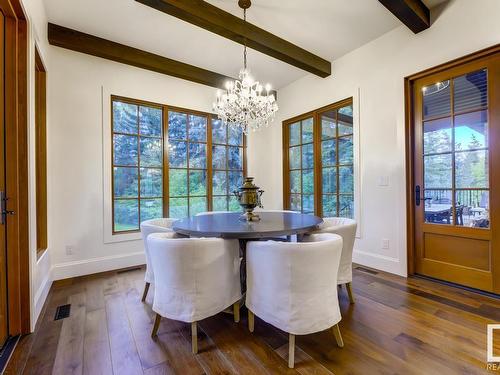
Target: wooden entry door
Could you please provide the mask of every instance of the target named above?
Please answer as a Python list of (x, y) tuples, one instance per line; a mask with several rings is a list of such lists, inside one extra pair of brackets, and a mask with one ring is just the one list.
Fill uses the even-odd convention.
[[(0, 11), (0, 200), (4, 200), (3, 192), (5, 192), (5, 113), (4, 109), (5, 105), (5, 84), (4, 80), (5, 66), (4, 50), (5, 42), (5, 15)], [(7, 312), (8, 308), (7, 291), (7, 272), (6, 233), (3, 214), (0, 212), (0, 348), (2, 348), (8, 337), (8, 316)], [(5, 206), (0, 202), (0, 203), (0, 210)]]
[(416, 79), (413, 83), (413, 110), (414, 142), (413, 153), (415, 260), (416, 273), (490, 292), (500, 293), (500, 53), (498, 52)]

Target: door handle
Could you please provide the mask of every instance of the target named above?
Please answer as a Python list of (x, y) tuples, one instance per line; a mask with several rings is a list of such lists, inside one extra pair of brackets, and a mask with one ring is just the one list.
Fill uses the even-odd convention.
[(0, 191), (0, 225), (4, 225), (6, 221), (6, 216), (9, 215), (15, 215), (15, 211), (9, 210), (7, 210), (6, 205), (6, 203), (8, 199), (5, 195), (5, 191)]
[(421, 197), (421, 190), (420, 185), (417, 185), (415, 188), (415, 202), (416, 206), (420, 206), (422, 199), (425, 203), (425, 201), (432, 200), (432, 198), (430, 197)]

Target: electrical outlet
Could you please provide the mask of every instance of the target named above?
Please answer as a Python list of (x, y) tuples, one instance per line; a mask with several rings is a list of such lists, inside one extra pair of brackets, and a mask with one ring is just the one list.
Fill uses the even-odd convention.
[(390, 245), (389, 244), (389, 239), (382, 239), (382, 249), (386, 250), (389, 249)]
[(75, 251), (75, 247), (71, 245), (67, 245), (65, 248), (66, 252), (66, 255), (74, 255)]

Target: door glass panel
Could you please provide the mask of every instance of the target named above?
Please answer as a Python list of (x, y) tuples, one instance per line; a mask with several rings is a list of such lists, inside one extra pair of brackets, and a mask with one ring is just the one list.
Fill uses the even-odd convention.
[(303, 213), (307, 214), (311, 214), (314, 213), (314, 195), (310, 194), (312, 195), (303, 195)]
[(481, 150), (479, 151), (469, 151), (457, 152), (455, 156), (455, 182), (457, 188), (488, 188), (488, 155), (487, 150)]
[(338, 216), (337, 213), (337, 195), (333, 195), (327, 194), (329, 195), (323, 195), (322, 202), (323, 213), (323, 217), (334, 217)]
[(424, 122), (424, 154), (439, 153), (448, 152), (452, 151), (452, 122), (450, 117), (447, 118)]
[(354, 199), (353, 195), (344, 195), (344, 194), (339, 196), (339, 215), (337, 216), (351, 218), (354, 214)]
[(426, 189), (433, 188), (452, 188), (452, 154), (444, 154), (440, 155), (433, 155), (424, 157), (424, 181)]
[(455, 119), (455, 151), (466, 150), (474, 150), (488, 148), (488, 134), (487, 111), (478, 111), (456, 116)]
[(458, 77), (453, 80), (454, 92), (454, 111), (455, 113), (473, 109), (483, 108), (487, 106), (487, 69), (483, 69), (478, 71), (472, 72)]
[(314, 159), (313, 144), (308, 144), (303, 146), (302, 147), (302, 168), (313, 168), (314, 163)]
[(295, 123), (290, 125), (289, 136), (290, 134), (289, 145), (292, 146), (297, 145), (301, 143), (300, 140), (300, 122)]
[(336, 163), (336, 143), (335, 139), (331, 140), (327, 140), (322, 142), (321, 150), (322, 154), (322, 164), (324, 167), (329, 166), (334, 166)]
[(302, 121), (302, 143), (306, 143), (313, 142), (313, 121), (312, 117)]
[(290, 206), (292, 211), (301, 211), (301, 195), (297, 194), (291, 194), (290, 199)]
[(489, 228), (490, 224), (489, 213), (489, 190), (456, 190), (456, 225), (480, 228)]
[(290, 169), (300, 169), (301, 159), (301, 150), (300, 146), (295, 146), (297, 147), (291, 147), (289, 150), (289, 159)]
[(335, 167), (331, 168), (323, 168), (322, 173), (322, 189), (323, 193), (336, 193), (337, 191), (337, 172), (336, 174), (337, 168)]
[(290, 187), (291, 193), (300, 193), (301, 191), (301, 174), (300, 170), (295, 170), (297, 171), (291, 171), (290, 174)]
[(306, 194), (310, 193), (311, 195), (314, 191), (314, 172), (313, 168), (308, 170), (303, 170), (302, 175), (302, 193)]
[(352, 164), (353, 162), (353, 139), (352, 135), (347, 137), (343, 137), (338, 139), (339, 155), (339, 164)]
[(353, 120), (352, 105), (350, 105), (339, 109), (338, 114), (338, 134), (339, 136), (352, 134), (353, 132)]
[(427, 86), (423, 88), (423, 116), (424, 120), (426, 120), (435, 117), (443, 117), (450, 114), (451, 110), (450, 81), (446, 80), (447, 81), (438, 82), (432, 85)]
[(425, 190), (425, 202), (424, 207), (425, 217), (425, 221), (429, 223), (440, 224), (444, 224), (449, 225), (453, 223), (452, 218), (452, 190)]
[(335, 120), (336, 116), (336, 111), (328, 111), (323, 113), (322, 112), (321, 119), (322, 135), (322, 139), (327, 139), (336, 137), (336, 124)]

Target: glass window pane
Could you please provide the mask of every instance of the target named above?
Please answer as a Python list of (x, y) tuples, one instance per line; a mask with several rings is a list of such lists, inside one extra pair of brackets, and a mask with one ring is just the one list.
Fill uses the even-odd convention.
[(119, 197), (138, 197), (138, 172), (137, 168), (114, 167), (113, 169), (114, 183), (113, 181), (114, 191), (114, 196), (118, 198)]
[(427, 86), (423, 88), (423, 107), (424, 121), (432, 117), (442, 116), (449, 115), (451, 107), (450, 92), (450, 82), (451, 81), (447, 80), (442, 82), (438, 82), (432, 85)]
[(229, 136), (228, 143), (229, 145), (240, 146), (244, 145), (243, 144), (243, 132), (241, 128), (239, 127), (235, 127), (229, 126), (228, 129), (228, 138)]
[(300, 145), (295, 147), (291, 147), (289, 150), (289, 159), (290, 169), (298, 169), (300, 168), (301, 158), (301, 149)]
[(228, 184), (227, 177), (227, 172), (225, 171), (215, 171), (213, 174), (213, 180), (212, 184), (213, 194), (216, 195), (226, 195), (228, 194), (227, 187), (227, 182)]
[(169, 196), (188, 196), (187, 179), (187, 170), (183, 169), (169, 169)]
[(212, 118), (212, 141), (213, 143), (222, 144), (226, 144), (227, 138), (227, 130), (226, 132), (227, 127), (223, 125), (222, 121), (218, 119), (214, 118)]
[(452, 194), (451, 190), (425, 190), (425, 198), (426, 198), (424, 206), (425, 218), (426, 223), (444, 224), (452, 224)]
[(445, 154), (441, 155), (424, 156), (424, 178), (425, 188), (444, 188), (444, 189), (452, 187), (452, 154)]
[(305, 194), (313, 194), (314, 192), (314, 172), (313, 168), (308, 170), (303, 170), (302, 173), (302, 192)]
[(334, 109), (333, 111), (329, 111), (321, 114), (322, 139), (325, 139), (332, 138), (336, 137), (336, 112)]
[(114, 230), (118, 232), (119, 231), (139, 230), (139, 215), (138, 200), (128, 200), (114, 200)]
[(337, 193), (337, 171), (336, 167), (332, 167), (334, 168), (323, 168), (322, 171), (322, 187), (323, 193)]
[(226, 169), (227, 167), (227, 158), (226, 153), (227, 147), (225, 146), (212, 146), (212, 164), (214, 169)]
[(304, 195), (302, 196), (303, 202), (303, 210), (302, 212), (306, 214), (313, 213), (314, 213), (314, 195)]
[(187, 142), (169, 141), (168, 153), (169, 163), (169, 167), (187, 167)]
[(190, 143), (189, 146), (189, 167), (192, 168), (206, 168), (206, 144), (200, 143)]
[(337, 215), (337, 196), (335, 195), (323, 195), (322, 198), (322, 205), (323, 217), (336, 217)]
[(163, 196), (163, 176), (162, 169), (141, 168), (141, 180), (140, 185), (141, 193), (141, 197), (159, 197)]
[(182, 140), (187, 139), (187, 114), (176, 112), (169, 112), (168, 125), (168, 134), (169, 140), (175, 139)]
[(113, 132), (137, 134), (138, 130), (137, 125), (137, 110), (138, 110), (136, 105), (115, 101), (113, 101)]
[(228, 171), (229, 177), (229, 193), (232, 194), (232, 192), (239, 189), (239, 188), (243, 183), (243, 173), (241, 172), (236, 172), (230, 171), (229, 173)]
[(188, 199), (186, 198), (170, 198), (169, 201), (169, 217), (172, 218), (184, 218), (188, 216)]
[(150, 107), (141, 106), (139, 109), (139, 116), (140, 120), (139, 125), (140, 129), (140, 133), (144, 135), (156, 136), (160, 137), (162, 134), (162, 109)]
[(488, 148), (488, 134), (487, 115), (487, 111), (482, 111), (478, 112), (474, 112), (461, 115), (455, 117), (455, 151), (466, 150), (470, 150), (484, 148)]
[(297, 194), (292, 194), (290, 197), (290, 208), (292, 211), (296, 211), (301, 212), (301, 195)]
[(191, 170), (189, 173), (189, 195), (207, 195), (206, 176), (206, 171)]
[(302, 120), (302, 143), (306, 143), (313, 142), (313, 118), (307, 118), (309, 119)]
[(114, 161), (114, 165), (131, 166), (137, 166), (138, 162), (138, 140), (137, 136), (118, 135), (116, 133), (113, 137), (113, 143), (114, 151), (113, 149)]
[(353, 162), (353, 140), (352, 136), (350, 136), (346, 137), (338, 138), (339, 156), (339, 164), (352, 164)]
[(478, 71), (469, 73), (454, 79), (454, 108), (455, 112), (459, 112), (479, 108), (487, 107), (487, 69), (483, 69)]
[(208, 211), (207, 210), (207, 201), (206, 197), (194, 197), (189, 199), (189, 216), (193, 216), (199, 213)]
[(243, 168), (243, 149), (240, 147), (228, 147), (228, 167), (229, 169), (242, 170)]
[(488, 228), (490, 224), (489, 211), (489, 190), (456, 190), (456, 216), (455, 225), (482, 228)]
[(207, 118), (203, 116), (189, 115), (189, 140), (194, 141), (202, 142), (206, 141)]
[(345, 166), (343, 167), (339, 167), (339, 192), (342, 193), (346, 193), (351, 194), (354, 192), (353, 175), (353, 166)]
[(152, 138), (140, 137), (140, 165), (142, 166), (161, 167), (163, 163), (162, 143), (161, 139), (157, 138)]
[(237, 212), (241, 212), (242, 210), (236, 197), (232, 196), (229, 196), (229, 211)]
[(314, 153), (313, 144), (308, 144), (303, 146), (302, 147), (302, 168), (306, 169), (307, 168), (313, 168), (314, 164)]
[(354, 214), (354, 199), (353, 195), (340, 195), (339, 198), (340, 202), (339, 203), (339, 217), (353, 218)]
[(295, 171), (291, 171), (290, 174), (290, 191), (293, 193), (300, 193), (301, 191), (301, 173), (300, 169)]
[(350, 105), (339, 109), (338, 114), (338, 128), (339, 136), (351, 134), (353, 134), (353, 119), (352, 106)]
[(447, 152), (451, 151), (452, 145), (452, 136), (451, 129), (452, 127), (451, 118), (445, 118), (436, 120), (424, 122), (424, 154), (438, 153)]
[(300, 144), (300, 122), (296, 122), (298, 123), (294, 123), (289, 126), (289, 137), (290, 137), (289, 141), (289, 145), (292, 146)]
[(213, 202), (212, 207), (213, 205), (213, 211), (227, 211), (228, 209), (228, 197), (226, 196), (214, 196), (212, 202)]
[(455, 178), (456, 188), (489, 188), (488, 159), (488, 150), (482, 150), (480, 151), (471, 151), (457, 152), (455, 155)]
[(163, 218), (163, 207), (162, 198), (156, 199), (141, 199), (140, 203), (140, 207), (141, 221), (159, 218)]
[(336, 164), (336, 140), (334, 139), (332, 140), (322, 141), (321, 147), (322, 165), (325, 166), (331, 166)]

